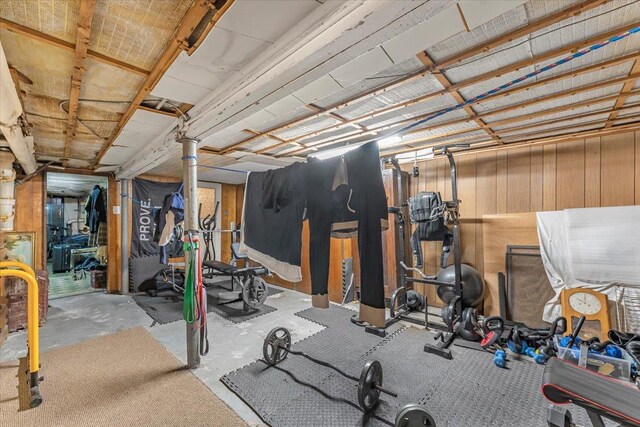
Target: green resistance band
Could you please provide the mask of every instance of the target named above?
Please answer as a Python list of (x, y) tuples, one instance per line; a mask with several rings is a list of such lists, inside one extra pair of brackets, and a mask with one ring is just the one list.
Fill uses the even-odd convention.
[(191, 244), (185, 242), (183, 246), (185, 254), (189, 253), (191, 258), (185, 281), (184, 291), (183, 314), (183, 318), (186, 322), (190, 323), (194, 322), (196, 317), (195, 310), (195, 277), (196, 277), (194, 257), (194, 252)]

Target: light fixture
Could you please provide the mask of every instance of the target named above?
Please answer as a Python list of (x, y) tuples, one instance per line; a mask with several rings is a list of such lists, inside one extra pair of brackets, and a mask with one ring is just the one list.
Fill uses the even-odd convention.
[(341, 155), (359, 147), (361, 145), (353, 144), (354, 145), (349, 145), (341, 147), (334, 149), (319, 151), (310, 155), (310, 157), (314, 157), (318, 159), (322, 160)]
[(399, 163), (408, 163), (412, 161), (425, 160), (434, 158), (435, 155), (433, 146), (428, 148), (410, 152), (401, 153), (396, 155), (396, 159), (398, 159)]
[(388, 147), (396, 144), (402, 141), (402, 136), (395, 134), (378, 140), (378, 146), (381, 148)]

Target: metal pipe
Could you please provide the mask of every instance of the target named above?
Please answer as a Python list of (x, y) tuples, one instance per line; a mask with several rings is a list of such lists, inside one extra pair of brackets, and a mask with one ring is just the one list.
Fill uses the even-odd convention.
[[(188, 138), (181, 138), (177, 141), (183, 145), (183, 184), (185, 215), (184, 222), (185, 234), (192, 232), (193, 235), (199, 235), (198, 226), (197, 173), (197, 140)], [(187, 364), (188, 369), (194, 369), (200, 366), (199, 343), (199, 336), (196, 321), (192, 322), (186, 322)], [(190, 267), (191, 257), (186, 257), (185, 271), (190, 271)]]
[(120, 207), (121, 213), (121, 276), (120, 292), (123, 296), (129, 292), (129, 268), (128, 264), (129, 252), (129, 211), (128, 190), (129, 180), (125, 179), (121, 179), (120, 183), (121, 185), (121, 205)]

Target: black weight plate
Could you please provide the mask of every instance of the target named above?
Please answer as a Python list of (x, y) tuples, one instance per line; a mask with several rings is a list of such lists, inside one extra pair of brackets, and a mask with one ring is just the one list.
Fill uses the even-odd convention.
[(285, 359), (291, 346), (291, 334), (285, 327), (278, 327), (271, 330), (265, 339), (263, 345), (263, 352), (264, 360), (271, 365), (276, 365)]
[(242, 297), (244, 302), (250, 307), (255, 309), (258, 308), (265, 302), (268, 295), (268, 289), (266, 283), (262, 279), (258, 277), (254, 277), (246, 280), (243, 288)]
[(421, 294), (414, 290), (408, 290), (406, 294), (407, 302), (407, 308), (414, 310), (421, 310), (424, 304), (424, 299)]
[(399, 409), (396, 415), (395, 423), (395, 427), (435, 427), (436, 425), (434, 420), (423, 406), (415, 403), (410, 403)]
[(376, 386), (382, 386), (383, 376), (382, 368), (379, 362), (374, 360), (366, 363), (360, 376), (358, 387), (358, 402), (365, 413), (369, 412), (375, 408), (379, 400), (380, 392)]

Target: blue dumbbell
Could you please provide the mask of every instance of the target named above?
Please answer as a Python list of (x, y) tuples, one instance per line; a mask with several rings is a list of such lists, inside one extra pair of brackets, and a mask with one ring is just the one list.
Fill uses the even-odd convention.
[(546, 360), (544, 355), (536, 353), (534, 349), (530, 347), (526, 349), (526, 354), (533, 359), (535, 363), (540, 364), (545, 364)]
[(605, 352), (606, 356), (614, 358), (621, 358), (623, 357), (621, 348), (615, 345), (609, 345), (605, 346)]
[(506, 354), (504, 350), (496, 350), (493, 361), (494, 361), (494, 363), (497, 367), (504, 368), (506, 365)]

